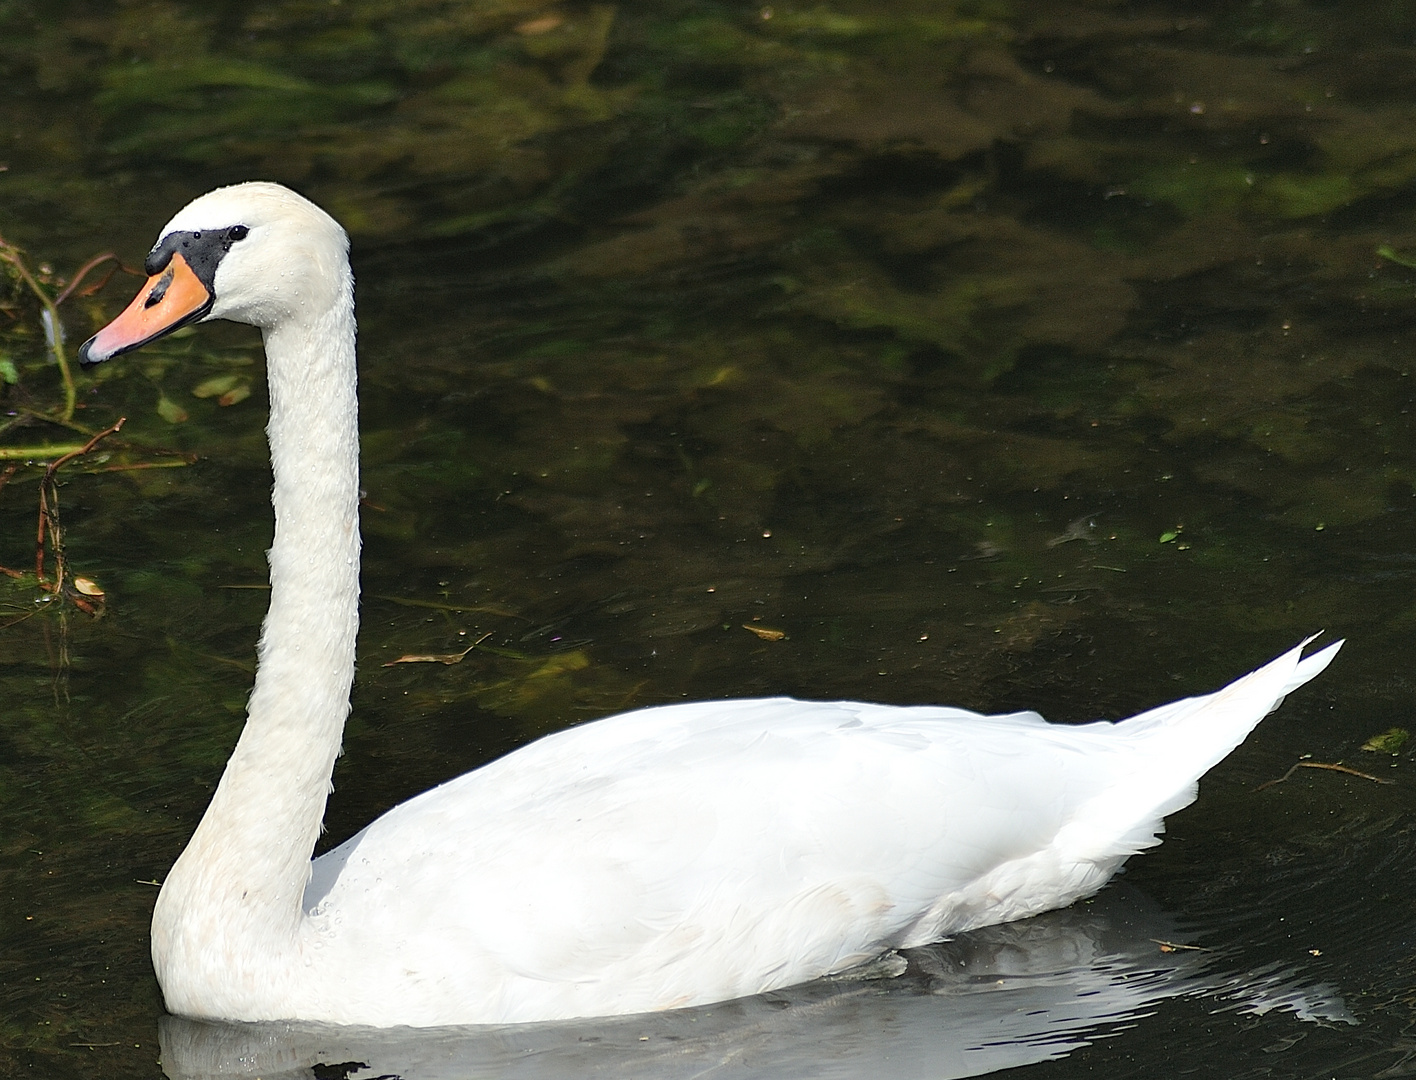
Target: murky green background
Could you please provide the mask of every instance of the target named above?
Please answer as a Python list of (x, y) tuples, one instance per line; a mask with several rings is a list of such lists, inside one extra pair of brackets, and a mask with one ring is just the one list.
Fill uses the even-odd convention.
[[(1412, 348), (1416, 309), (1416, 3), (1259, 0), (1243, 3), (919, 2), (560, 4), (543, 0), (338, 0), (226, 3), (0, 1), (0, 234), (61, 276), (105, 248), (136, 266), (163, 222), (189, 198), (225, 181), (276, 178), (321, 202), (350, 228), (360, 290), (366, 553), (360, 671), (327, 827), (338, 842), (386, 807), (543, 732), (637, 704), (768, 693), (1041, 710), (1054, 720), (1114, 717), (1221, 683), (1322, 628), (1350, 639), (1334, 668), (1261, 727), (1127, 878), (1167, 909), (1200, 919), (1249, 966), (1283, 965), (1342, 994), (1358, 1028), (1215, 1012), (1203, 999), (1170, 1001), (1134, 1029), (1047, 1066), (1052, 1075), (1399, 1076), (1416, 1072), (1416, 895), (1410, 757), (1360, 751), (1365, 739), (1411, 720), (1416, 571)], [(0, 1074), (43, 1077), (156, 1076), (158, 993), (147, 959), (147, 921), (159, 881), (194, 827), (239, 729), (259, 621), (269, 520), (261, 351), (253, 330), (210, 326), (80, 376), (79, 424), (92, 432), (128, 415), (122, 435), (60, 475), (69, 560), (109, 594), (103, 619), (36, 603), (33, 578), (0, 583)], [(35, 419), (61, 399), (32, 298), (7, 278), (0, 286), (0, 447), (70, 442), (75, 433)], [(0, 493), (0, 564), (31, 568), (39, 468), (22, 467)], [(124, 276), (63, 308), (72, 345), (116, 312), (137, 284)], [(1394, 778), (1392, 786), (1310, 769), (1258, 793), (1304, 754)], [(253, 392), (227, 407), (191, 392), (216, 379)], [(459, 664), (384, 664), (406, 654), (452, 654), (480, 642)]]

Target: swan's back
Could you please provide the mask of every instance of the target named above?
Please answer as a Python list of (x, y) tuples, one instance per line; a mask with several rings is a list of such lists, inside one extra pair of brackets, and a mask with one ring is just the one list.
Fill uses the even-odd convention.
[[(391, 967), (430, 979), (429, 1023), (438, 1021), (439, 1000), (488, 1020), (630, 1012), (719, 1000), (791, 984), (966, 929), (1036, 914), (1096, 891), (1127, 856), (1156, 842), (1163, 815), (1193, 799), (1197, 773), (1171, 778), (1177, 732), (1205, 730), (1220, 713), (1224, 755), (1278, 700), (1298, 673), (1295, 652), (1215, 695), (1179, 703), (1121, 724), (1049, 725), (1033, 712), (987, 717), (957, 709), (771, 699), (686, 704), (641, 710), (558, 733), (403, 804), (318, 861), (306, 899), (313, 936), (335, 935), (352, 958), (388, 952)], [(1303, 663), (1303, 682), (1330, 660), (1332, 648)], [(1242, 720), (1231, 714), (1238, 699), (1248, 711)]]

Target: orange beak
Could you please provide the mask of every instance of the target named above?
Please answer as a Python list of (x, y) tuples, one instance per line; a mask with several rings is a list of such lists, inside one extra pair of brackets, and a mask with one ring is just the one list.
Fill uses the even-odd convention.
[(150, 278), (134, 299), (119, 316), (82, 345), (78, 353), (81, 364), (92, 365), (139, 347), (202, 317), (210, 310), (214, 298), (180, 253), (174, 253), (166, 268)]

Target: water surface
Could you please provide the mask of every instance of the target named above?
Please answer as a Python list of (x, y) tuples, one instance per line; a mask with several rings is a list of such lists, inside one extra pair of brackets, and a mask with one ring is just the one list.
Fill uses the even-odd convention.
[[(1040, 711), (1058, 721), (1111, 718), (1218, 685), (1320, 629), (1349, 638), (1341, 658), (1213, 773), (1157, 851), (1134, 861), (1126, 881), (1213, 956), (1203, 985), (1135, 1001), (1044, 1068), (1064, 1075), (1403, 1076), (1413, 1000), (1410, 754), (1360, 750), (1374, 734), (1410, 725), (1416, 475), (1409, 348), (1416, 292), (1416, 12), (1402, 4), (837, 3), (829, 5), (462, 3), (86, 4), (31, 1), (0, 6), (0, 233), (61, 276), (105, 248), (134, 266), (175, 208), (215, 184), (258, 177), (292, 183), (350, 227), (359, 286), (366, 549), (360, 669), (325, 840), (337, 843), (392, 804), (545, 732), (638, 704), (771, 693)], [(240, 726), (259, 622), (269, 521), (262, 360), (254, 331), (211, 326), (79, 376), (78, 425), (91, 433), (126, 415), (124, 432), (60, 474), (68, 559), (108, 594), (102, 619), (36, 601), (33, 576), (0, 585), (0, 1071), (37, 1076), (155, 1076), (160, 998), (145, 955), (155, 888), (198, 819)], [(80, 437), (41, 419), (61, 400), (32, 297), (6, 284), (0, 331), (6, 447), (45, 447)], [(39, 467), (23, 465), (0, 491), (0, 565), (31, 567)], [(1340, 1006), (1356, 1026), (1292, 1006), (1246, 1012), (1213, 988), (1270, 976)], [(124, 276), (62, 308), (72, 342), (110, 318), (136, 286)], [(1304, 755), (1396, 780), (1392, 785), (1311, 769), (1259, 792)], [(905, 999), (958, 1016), (917, 969)], [(459, 664), (386, 664), (406, 655), (453, 655), (479, 643)]]

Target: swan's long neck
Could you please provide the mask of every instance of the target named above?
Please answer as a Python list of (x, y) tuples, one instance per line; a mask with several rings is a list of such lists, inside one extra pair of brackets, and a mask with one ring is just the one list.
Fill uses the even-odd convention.
[[(268, 432), (274, 475), (275, 534), (270, 553), (270, 604), (259, 647), (259, 667), (243, 733), (195, 835), (164, 883), (153, 924), (153, 956), (171, 1008), (181, 1009), (182, 972), (216, 951), (288, 959), (302, 915), (302, 898), (348, 711), (355, 655), (359, 561), (357, 408), (352, 280), (345, 264), (331, 305), (312, 311), (302, 306), (265, 334), (271, 411)], [(240, 983), (240, 974), (228, 968), (223, 977)]]

